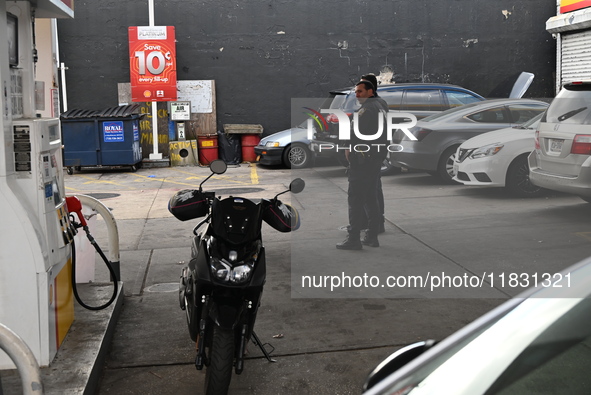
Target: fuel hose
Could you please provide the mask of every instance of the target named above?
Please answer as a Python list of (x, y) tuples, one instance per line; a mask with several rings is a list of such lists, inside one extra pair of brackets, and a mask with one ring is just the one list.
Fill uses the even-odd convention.
[(76, 281), (76, 253), (75, 242), (72, 238), (71, 244), (72, 254), (72, 264), (71, 279), (73, 291), (75, 298), (80, 305), (86, 309), (96, 311), (105, 309), (112, 304), (116, 297), (118, 292), (118, 279), (113, 268), (111, 263), (107, 258), (88, 230), (88, 226), (83, 226), (83, 227), (90, 242), (94, 247), (105, 263), (110, 273), (113, 284), (113, 293), (109, 301), (102, 305), (96, 307), (85, 304), (79, 296)]

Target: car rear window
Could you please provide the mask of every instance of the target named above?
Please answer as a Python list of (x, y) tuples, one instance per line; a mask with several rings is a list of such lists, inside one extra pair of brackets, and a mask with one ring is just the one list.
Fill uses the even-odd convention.
[(483, 100), (480, 98), (465, 92), (449, 90), (444, 90), (444, 92), (447, 97), (448, 102), (450, 108), (458, 107), (467, 104), (477, 102)]
[(488, 109), (466, 116), (470, 119), (476, 122), (483, 123), (508, 123), (511, 121), (507, 118), (503, 107), (496, 108)]
[(591, 124), (591, 91), (587, 90), (574, 90), (562, 89), (561, 91), (552, 102), (547, 111), (546, 122), (555, 123), (580, 124)]

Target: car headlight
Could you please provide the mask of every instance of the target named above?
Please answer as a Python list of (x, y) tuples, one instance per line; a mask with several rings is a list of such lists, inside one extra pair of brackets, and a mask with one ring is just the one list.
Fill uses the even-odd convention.
[(498, 153), (504, 146), (505, 145), (498, 143), (494, 143), (496, 144), (492, 144), (475, 149), (469, 157), (472, 159), (475, 159), (485, 157), (492, 156)]
[(277, 142), (270, 141), (265, 144), (265, 147), (279, 147), (281, 143)]

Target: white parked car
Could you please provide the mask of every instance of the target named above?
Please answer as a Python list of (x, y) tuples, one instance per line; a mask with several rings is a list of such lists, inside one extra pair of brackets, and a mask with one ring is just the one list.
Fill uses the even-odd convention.
[(543, 113), (542, 113), (519, 126), (492, 131), (474, 137), (466, 141), (459, 146), (455, 156), (454, 167), (454, 180), (465, 185), (496, 187), (505, 187), (513, 194), (525, 197), (539, 195), (544, 189), (532, 184), (529, 179), (528, 155), (534, 150), (534, 141), (535, 133)]
[(587, 394), (591, 394), (591, 381), (588, 376), (591, 363), (591, 259), (587, 259), (560, 273), (539, 273), (540, 276), (522, 274), (514, 278), (515, 282), (528, 279), (530, 285), (537, 285), (494, 309), (439, 343), (427, 340), (412, 344), (402, 348), (383, 361), (369, 376), (364, 386), (364, 395), (436, 395), (447, 394), (460, 395)]

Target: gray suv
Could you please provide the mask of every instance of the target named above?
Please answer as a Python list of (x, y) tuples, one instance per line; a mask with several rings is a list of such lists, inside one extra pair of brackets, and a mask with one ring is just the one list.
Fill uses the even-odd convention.
[[(398, 111), (415, 115), (418, 120), (448, 109), (484, 100), (484, 98), (478, 94), (462, 87), (449, 84), (419, 83), (396, 83), (394, 84), (382, 84), (377, 87), (378, 95), (387, 102), (390, 111)], [(315, 152), (317, 156), (334, 156), (346, 167), (343, 151), (335, 148), (339, 144), (338, 135), (338, 120), (335, 115), (326, 117), (329, 126), (326, 131), (316, 133), (310, 145), (311, 150)], [(355, 96), (353, 88), (345, 98), (340, 109), (351, 116), (360, 106)], [(386, 160), (382, 169), (382, 175), (395, 172), (400, 169), (391, 165)], [(327, 149), (332, 144), (333, 149)]]
[(553, 190), (578, 195), (586, 201), (591, 202), (591, 81), (566, 83), (552, 102), (542, 119), (535, 135), (535, 150), (529, 155), (530, 180), (534, 185)]

